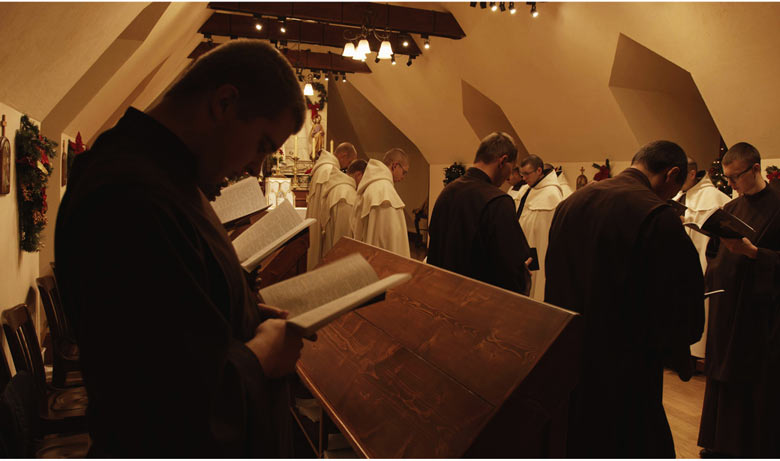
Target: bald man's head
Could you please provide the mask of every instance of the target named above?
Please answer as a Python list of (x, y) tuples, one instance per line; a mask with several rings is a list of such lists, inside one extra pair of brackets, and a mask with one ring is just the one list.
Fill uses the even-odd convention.
[(340, 168), (343, 169), (347, 168), (353, 161), (357, 159), (357, 153), (354, 145), (348, 142), (341, 142), (336, 148), (334, 154), (339, 160)]

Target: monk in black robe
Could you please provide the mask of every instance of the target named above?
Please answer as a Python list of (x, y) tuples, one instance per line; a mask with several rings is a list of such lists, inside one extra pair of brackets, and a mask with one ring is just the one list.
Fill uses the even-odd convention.
[(688, 380), (692, 373), (689, 346), (701, 337), (703, 326), (703, 277), (696, 250), (686, 234), (674, 209), (666, 203), (680, 188), (685, 178), (687, 158), (681, 147), (667, 141), (658, 141), (644, 146), (637, 152), (630, 167), (614, 178), (594, 183), (578, 190), (558, 206), (552, 221), (546, 258), (547, 278), (544, 301), (582, 314), (585, 327), (582, 349), (583, 364), (581, 381), (571, 397), (567, 443), (567, 457), (631, 458), (636, 457), (674, 457), (676, 452), (662, 402), (664, 364), (674, 366), (683, 380)]
[(741, 195), (722, 207), (754, 228), (755, 234), (748, 239), (723, 239), (711, 241), (710, 250), (717, 248), (716, 257), (709, 262), (706, 277), (708, 290), (724, 289), (725, 293), (713, 296), (710, 301), (705, 366), (707, 381), (698, 443), (704, 448), (702, 457), (725, 455), (748, 458), (780, 456), (780, 334), (780, 190), (767, 184), (761, 176), (760, 153), (748, 143), (737, 143), (723, 156), (722, 165), (730, 186)]
[(201, 57), (147, 115), (130, 107), (115, 127), (100, 135), (90, 150), (76, 158), (56, 225), (56, 273), (64, 308), (75, 330), (88, 397), (88, 421), (92, 457), (270, 457), (279, 455), (278, 422), (272, 418), (274, 380), (292, 372), (302, 345), (300, 336), (286, 329), (283, 312), (258, 307), (230, 241), (203, 192), (276, 150), (290, 134), (301, 128), (305, 111), (301, 92), (289, 63), (276, 49), (256, 41), (239, 41), (224, 45)]
[(530, 274), (526, 265), (531, 253), (526, 240), (516, 218), (513, 199), (498, 188), (508, 178), (517, 156), (517, 150), (511, 137), (504, 133), (492, 133), (482, 140), (474, 161), (474, 167), (468, 169), (465, 175), (447, 185), (436, 201), (429, 226), (429, 242), (428, 263), (494, 285), (519, 293), (527, 295), (530, 288)]

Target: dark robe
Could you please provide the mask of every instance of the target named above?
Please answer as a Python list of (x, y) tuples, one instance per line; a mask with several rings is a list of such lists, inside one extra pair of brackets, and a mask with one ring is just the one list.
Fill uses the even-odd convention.
[(267, 380), (255, 355), (245, 345), (262, 319), (230, 241), (196, 183), (196, 158), (174, 134), (145, 114), (130, 108), (116, 126), (101, 135), (91, 149), (76, 158), (57, 221), (55, 242), (57, 279), (65, 310), (75, 330), (88, 397), (88, 424), (92, 442), (91, 457), (265, 457), (278, 455), (270, 413), (272, 382)]
[[(708, 290), (724, 289), (725, 293), (710, 298), (705, 367), (707, 381), (699, 437), (699, 445), (715, 451), (739, 457), (780, 457), (780, 344), (780, 316), (778, 312), (780, 305), (780, 189), (769, 186), (756, 194), (749, 196), (741, 196), (722, 207), (749, 224), (757, 232), (752, 241), (759, 249), (756, 260), (730, 252), (723, 244), (717, 251), (716, 257), (709, 262), (706, 277)], [(715, 241), (710, 244), (710, 251), (720, 243)]]
[(546, 260), (547, 280), (544, 301), (582, 314), (584, 322), (583, 363), (581, 380), (571, 397), (567, 443), (567, 457), (631, 458), (636, 457), (674, 457), (675, 452), (671, 433), (662, 403), (664, 364), (676, 369), (684, 381), (692, 374), (689, 346), (701, 337), (704, 320), (703, 301), (704, 283), (698, 255), (673, 208), (654, 193), (646, 176), (637, 169), (629, 168), (616, 177), (591, 184), (576, 191), (557, 207), (551, 226)]
[(530, 275), (524, 263), (530, 255), (530, 249), (515, 214), (514, 202), (511, 197), (492, 184), (487, 174), (477, 168), (469, 168), (465, 175), (450, 183), (442, 192), (435, 203), (429, 226), (429, 242), (427, 263), (522, 294), (527, 294), (530, 289)]

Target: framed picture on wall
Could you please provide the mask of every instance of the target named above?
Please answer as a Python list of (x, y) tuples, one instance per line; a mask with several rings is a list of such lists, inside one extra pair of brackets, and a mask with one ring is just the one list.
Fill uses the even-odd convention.
[(0, 194), (8, 194), (10, 191), (10, 187), (11, 151), (10, 142), (5, 135), (5, 128), (7, 124), (5, 115), (3, 113), (0, 125), (2, 130), (0, 133)]

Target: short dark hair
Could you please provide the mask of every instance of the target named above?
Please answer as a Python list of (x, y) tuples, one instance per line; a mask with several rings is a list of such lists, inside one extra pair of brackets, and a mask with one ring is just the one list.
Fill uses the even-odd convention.
[(661, 173), (665, 170), (675, 167), (680, 168), (675, 180), (679, 184), (683, 184), (687, 175), (687, 156), (682, 148), (675, 143), (670, 141), (661, 140), (648, 143), (641, 147), (634, 156), (632, 160), (632, 165), (636, 164), (640, 164), (647, 168), (653, 174)]
[(389, 167), (395, 162), (401, 162), (405, 163), (409, 166), (409, 158), (403, 149), (399, 148), (392, 148), (384, 154), (383, 163)]
[(350, 163), (347, 169), (347, 174), (353, 174), (357, 172), (361, 172), (361, 173), (365, 172), (367, 165), (367, 161), (363, 159), (356, 159)]
[(245, 119), (260, 117), (271, 119), (278, 117), (286, 110), (290, 110), (295, 126), (293, 132), (297, 132), (303, 125), (305, 114), (303, 95), (294, 72), (288, 61), (280, 52), (270, 45), (258, 40), (234, 40), (218, 46), (198, 58), (193, 64), (168, 91), (164, 97), (176, 100), (184, 100), (192, 96), (212, 91), (224, 84), (234, 85), (238, 89), (240, 101), (239, 114)]
[(539, 157), (533, 154), (530, 154), (522, 160), (521, 159), (520, 165), (521, 167), (529, 165), (536, 171), (538, 168), (544, 170), (544, 164), (543, 160)]
[(480, 162), (489, 164), (494, 162), (503, 155), (508, 155), (508, 161), (514, 163), (517, 157), (517, 149), (514, 140), (509, 134), (502, 132), (493, 132), (482, 139), (475, 157), (474, 163)]
[(745, 164), (752, 165), (756, 163), (760, 164), (761, 160), (759, 151), (751, 144), (744, 142), (739, 142), (731, 147), (724, 155), (721, 161), (722, 165), (728, 165), (738, 160), (742, 160)]

